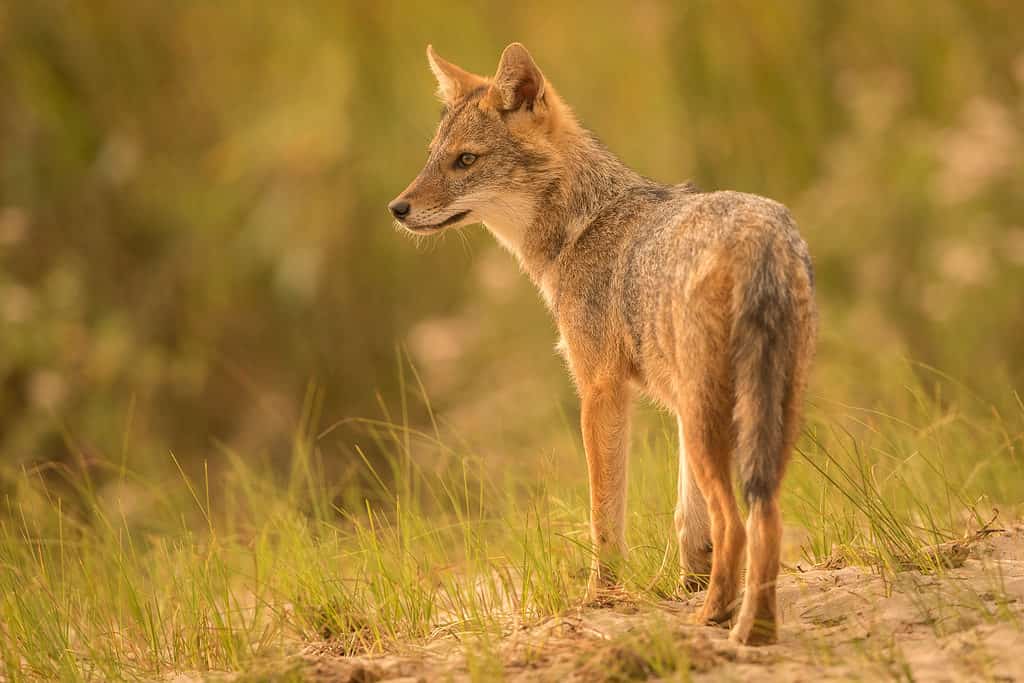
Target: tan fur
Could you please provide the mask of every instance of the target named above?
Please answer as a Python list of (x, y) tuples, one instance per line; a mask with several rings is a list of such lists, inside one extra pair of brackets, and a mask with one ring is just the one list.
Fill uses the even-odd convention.
[[(581, 395), (581, 423), (590, 477), (592, 538), (595, 549), (592, 592), (617, 584), (626, 552), (625, 507), (629, 409), (633, 392), (638, 389), (678, 414), (680, 439), (679, 498), (674, 516), (686, 586), (709, 586), (699, 621), (726, 625), (738, 613), (731, 637), (742, 643), (771, 642), (776, 636), (775, 582), (778, 574), (781, 524), (777, 492), (798, 431), (802, 395), (814, 348), (816, 318), (810, 257), (787, 209), (769, 199), (733, 192), (700, 193), (690, 185), (664, 186), (636, 174), (611, 154), (578, 122), (521, 44), (507, 47), (491, 80), (471, 74), (427, 51), (446, 108), (423, 171), (391, 206), (409, 204), (400, 219), (405, 228), (424, 234), (481, 221), (491, 229), (538, 286), (560, 329), (560, 344)], [(745, 527), (731, 485), (736, 469), (750, 511)], [(736, 613), (741, 562), (747, 546), (747, 583), (742, 605)]]

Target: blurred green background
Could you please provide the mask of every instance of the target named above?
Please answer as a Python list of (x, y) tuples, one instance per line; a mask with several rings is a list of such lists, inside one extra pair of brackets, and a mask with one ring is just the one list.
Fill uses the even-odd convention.
[(870, 404), (881, 394), (887, 364), (908, 357), (936, 366), (983, 394), (1019, 385), (1024, 371), (1024, 40), (1024, 4), (1009, 1), (845, 2), (421, 3), (317, 2), (294, 3), (7, 0), (0, 5), (0, 448), (4, 462), (147, 460), (169, 467), (168, 450), (187, 464), (216, 459), (219, 445), (285, 457), (311, 383), (323, 389), (322, 423), (402, 409), (413, 423), (429, 419), (409, 366), (417, 369), (438, 417), (468, 439), (529, 449), (551, 447), (553, 427), (575, 421), (573, 389), (553, 351), (555, 329), (531, 285), (481, 227), (420, 243), (394, 231), (384, 207), (420, 169), (439, 111), (424, 53), (426, 43), (467, 69), (491, 75), (504, 44), (521, 40), (581, 119), (632, 167), (659, 180), (766, 194), (791, 206), (816, 257), (823, 342), (811, 396)]

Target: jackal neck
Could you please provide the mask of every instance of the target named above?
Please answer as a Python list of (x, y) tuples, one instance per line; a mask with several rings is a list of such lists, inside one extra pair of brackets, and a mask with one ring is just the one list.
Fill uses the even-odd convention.
[(506, 210), (500, 220), (486, 223), (499, 240), (517, 256), (522, 267), (540, 290), (549, 307), (554, 308), (558, 295), (559, 273), (568, 250), (595, 218), (638, 188), (656, 186), (654, 182), (633, 171), (601, 143), (594, 135), (577, 124), (562, 133), (549, 171), (529, 194), (506, 203)]

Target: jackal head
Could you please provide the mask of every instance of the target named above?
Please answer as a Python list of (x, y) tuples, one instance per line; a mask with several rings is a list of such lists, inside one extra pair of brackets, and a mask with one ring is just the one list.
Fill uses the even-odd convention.
[(523, 45), (514, 42), (503, 51), (495, 77), (487, 78), (466, 71), (438, 56), (429, 45), (427, 51), (429, 65), (438, 82), (437, 93), (444, 105), (441, 120), (429, 148), (429, 156), (421, 172), (387, 208), (406, 229), (418, 234), (438, 234), (446, 228), (483, 222), (509, 247), (514, 249), (535, 213), (535, 208), (544, 191), (558, 175), (558, 132), (571, 118)]

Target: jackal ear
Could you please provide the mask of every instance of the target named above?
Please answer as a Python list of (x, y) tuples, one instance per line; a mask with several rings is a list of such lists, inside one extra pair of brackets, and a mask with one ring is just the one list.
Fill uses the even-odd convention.
[(501, 56), (496, 74), (492, 81), (488, 94), (491, 103), (501, 111), (516, 111), (524, 105), (532, 110), (535, 104), (543, 101), (545, 90), (545, 78), (524, 46), (517, 42), (507, 46)]
[(487, 85), (485, 78), (469, 72), (443, 59), (433, 50), (432, 45), (427, 45), (427, 56), (430, 67), (438, 83), (437, 96), (446, 104), (451, 104), (478, 88)]

